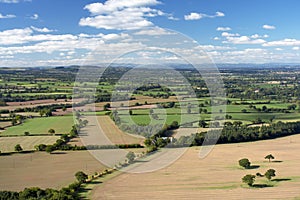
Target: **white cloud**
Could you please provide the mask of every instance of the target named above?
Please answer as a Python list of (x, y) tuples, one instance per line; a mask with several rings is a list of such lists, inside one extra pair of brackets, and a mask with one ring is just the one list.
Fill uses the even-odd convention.
[(276, 51), (282, 51), (284, 49), (280, 48), (275, 48)]
[(264, 35), (254, 34), (250, 36), (252, 39), (264, 38), (268, 38), (270, 36), (266, 34)]
[(262, 26), (263, 29), (272, 30), (276, 29), (276, 27), (272, 25), (268, 25), (266, 24)]
[(222, 37), (228, 37), (241, 36), (237, 33), (233, 34), (233, 33), (224, 32), (220, 35), (222, 35)]
[(219, 27), (215, 30), (220, 31), (230, 31), (232, 29), (229, 27)]
[(4, 15), (0, 13), (0, 19), (6, 19), (10, 18), (14, 18), (17, 16), (10, 14)]
[(266, 34), (265, 36), (261, 36), (257, 34), (255, 34), (251, 36), (239, 36), (241, 35), (237, 33), (233, 33), (223, 32), (221, 35), (226, 38), (226, 40), (222, 42), (224, 43), (241, 44), (262, 44), (266, 42), (265, 40), (261, 39), (262, 38), (266, 37)]
[(133, 34), (138, 35), (153, 35), (151, 36), (160, 35), (171, 35), (175, 33), (173, 33), (168, 31), (162, 28), (158, 27), (156, 27), (149, 29), (141, 30)]
[(218, 11), (218, 12), (215, 13), (215, 15), (209, 15), (201, 13), (191, 12), (190, 14), (186, 15), (184, 15), (184, 19), (187, 20), (198, 20), (204, 18), (212, 18), (219, 17), (223, 17), (226, 15), (223, 13)]
[(32, 26), (30, 28), (35, 31), (43, 33), (47, 33), (54, 32), (54, 30), (51, 30), (45, 27), (43, 28), (39, 28)]
[(293, 47), (292, 50), (299, 50), (300, 48), (300, 47), (296, 46), (298, 47)]
[(137, 1), (127, 0), (108, 0), (104, 3), (93, 3), (87, 5), (83, 8), (87, 10), (91, 13), (91, 17), (81, 18), (78, 25), (85, 26), (89, 26), (97, 28), (109, 29), (124, 30), (133, 30), (153, 26), (153, 23), (146, 18), (151, 17), (162, 16), (173, 17), (159, 10), (150, 8), (150, 6), (160, 4), (160, 2), (156, 0), (141, 0)]
[(262, 44), (266, 42), (265, 40), (261, 39), (251, 39), (250, 37), (246, 36), (241, 36), (237, 37), (229, 37), (225, 38), (228, 39), (222, 43), (226, 43), (239, 44)]
[(287, 39), (280, 40), (276, 41), (266, 42), (268, 43), (263, 44), (263, 46), (300, 46), (300, 40), (292, 39), (287, 38)]
[(214, 37), (213, 40), (217, 40), (216, 41), (221, 39), (218, 37)]
[(188, 14), (190, 15), (185, 15), (184, 18), (186, 20), (197, 20), (203, 18), (203, 15), (202, 14), (191, 12), (193, 13)]
[(31, 19), (36, 20), (40, 17), (39, 16), (38, 14), (34, 14), (34, 15), (30, 17)]

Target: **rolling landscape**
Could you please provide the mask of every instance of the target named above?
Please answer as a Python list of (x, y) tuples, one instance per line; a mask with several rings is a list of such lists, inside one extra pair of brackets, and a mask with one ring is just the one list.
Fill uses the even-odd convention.
[(300, 82), (300, 43), (298, 23), (299, 13), (297, 9), (300, 4), (295, 0), (270, 2), (252, 1), (190, 0), (186, 2), (165, 0), (126, 0), (74, 1), (0, 0), (0, 200), (150, 199), (286, 199), (293, 200), (300, 199)]

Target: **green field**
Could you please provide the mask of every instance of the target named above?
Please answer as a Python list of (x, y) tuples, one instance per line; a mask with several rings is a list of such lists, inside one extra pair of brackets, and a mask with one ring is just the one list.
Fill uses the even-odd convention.
[(38, 118), (30, 119), (26, 120), (23, 124), (11, 127), (6, 130), (0, 134), (1, 135), (10, 136), (15, 135), (17, 136), (24, 135), (24, 132), (28, 131), (29, 133), (33, 135), (38, 134), (48, 134), (48, 130), (52, 128), (53, 129), (54, 129), (56, 133), (61, 134), (68, 133), (71, 129), (72, 125), (74, 124), (73, 117), (71, 116), (61, 116), (57, 117), (50, 117)]

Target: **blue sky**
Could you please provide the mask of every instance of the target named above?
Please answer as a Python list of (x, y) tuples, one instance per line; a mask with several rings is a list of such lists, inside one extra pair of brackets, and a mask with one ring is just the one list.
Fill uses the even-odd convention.
[(138, 42), (134, 41), (128, 31), (132, 33), (152, 29), (146, 34), (148, 38), (165, 35), (172, 30), (183, 34), (197, 41), (200, 46), (211, 58), (215, 63), (300, 63), (300, 11), (300, 1), (296, 0), (188, 0), (109, 0), (105, 1), (69, 0), (0, 0), (0, 66), (16, 67), (21, 66), (34, 66), (67, 65), (86, 63), (86, 57), (101, 46), (101, 55), (107, 55), (102, 57), (100, 62), (109, 62), (110, 59), (135, 47), (138, 48)]

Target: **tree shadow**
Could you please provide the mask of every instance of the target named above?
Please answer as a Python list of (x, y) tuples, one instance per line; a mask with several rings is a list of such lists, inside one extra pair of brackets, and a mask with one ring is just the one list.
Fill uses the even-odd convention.
[(275, 160), (270, 162), (276, 163), (280, 163), (284, 162), (279, 160)]
[(104, 183), (101, 181), (95, 181), (95, 180), (91, 182), (88, 182), (88, 184), (94, 185)]
[(259, 165), (252, 165), (246, 168), (247, 169), (256, 169), (260, 167)]
[(65, 152), (51, 152), (51, 154), (55, 155), (59, 155), (68, 154)]
[(279, 182), (285, 181), (289, 181), (292, 179), (288, 178), (276, 178), (278, 179), (273, 179), (270, 181)]
[(273, 185), (263, 184), (253, 184), (252, 187), (255, 188), (260, 188), (273, 187)]

